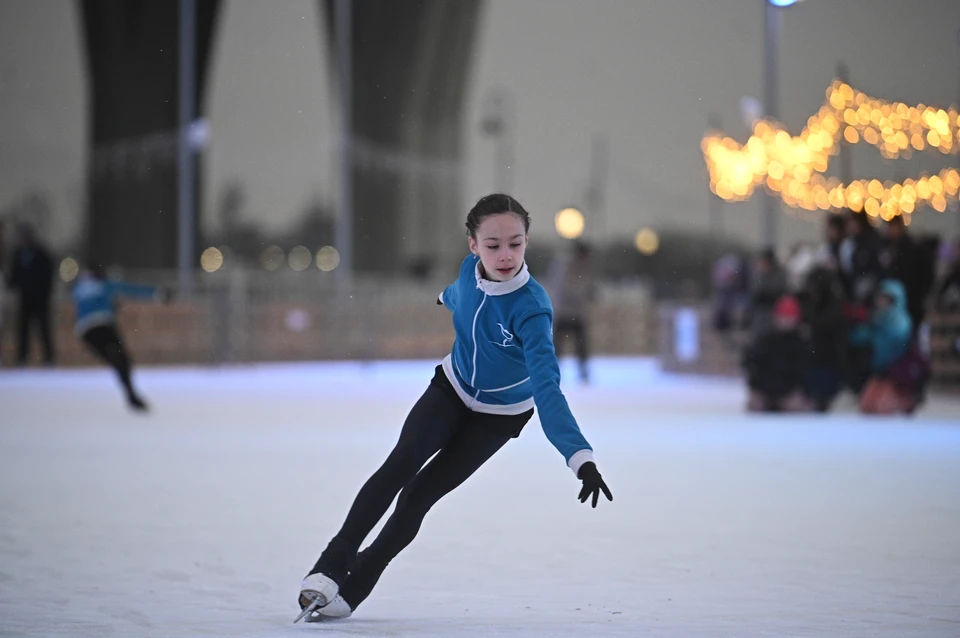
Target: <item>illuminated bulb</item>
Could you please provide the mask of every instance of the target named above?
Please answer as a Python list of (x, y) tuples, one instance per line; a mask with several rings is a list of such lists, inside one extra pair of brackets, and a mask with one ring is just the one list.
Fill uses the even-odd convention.
[[(59, 269), (59, 274), (62, 281), (68, 283), (75, 279), (79, 272), (79, 265), (77, 261), (70, 257), (66, 257), (61, 262)], [(0, 285), (4, 285), (1, 282)]]
[(201, 255), (200, 262), (201, 268), (205, 271), (209, 273), (215, 272), (222, 267), (224, 261), (222, 252), (217, 248), (211, 246), (204, 250)]
[(260, 264), (265, 270), (272, 271), (276, 271), (280, 266), (284, 259), (284, 253), (283, 249), (274, 245), (266, 247), (261, 253), (260, 258)]
[(649, 228), (643, 228), (636, 233), (635, 240), (635, 246), (640, 253), (649, 256), (655, 254), (659, 247), (659, 238), (656, 232)]
[(292, 270), (300, 272), (308, 269), (313, 261), (313, 256), (310, 250), (303, 246), (297, 246), (290, 250), (288, 257), (288, 264)]
[[(569, 239), (575, 239), (581, 236), (585, 228), (585, 220), (583, 214), (577, 208), (565, 208), (558, 212), (555, 217), (555, 226), (558, 233), (562, 237)], [(729, 196), (720, 195), (725, 199), (729, 199)], [(718, 195), (720, 194), (718, 187)]]
[(941, 194), (944, 190), (944, 186), (943, 182), (939, 176), (934, 175), (930, 177), (928, 181), (931, 192), (935, 195)]
[(783, 165), (779, 162), (774, 160), (769, 163), (767, 170), (768, 175), (773, 178), (777, 180), (781, 180), (784, 176), (784, 169)]
[(324, 272), (330, 272), (336, 269), (340, 262), (340, 255), (337, 249), (332, 246), (324, 246), (318, 250), (315, 261), (318, 269)]

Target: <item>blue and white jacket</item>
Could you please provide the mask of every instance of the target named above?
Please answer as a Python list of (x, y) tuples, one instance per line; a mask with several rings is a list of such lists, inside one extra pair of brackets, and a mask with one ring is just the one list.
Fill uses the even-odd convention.
[(72, 292), (76, 313), (75, 330), (76, 334), (80, 335), (95, 327), (114, 324), (116, 320), (115, 300), (118, 295), (142, 298), (155, 298), (158, 292), (155, 287), (128, 283), (121, 281), (106, 279), (100, 279), (86, 274), (79, 279)]
[(456, 337), (451, 354), (444, 359), (442, 366), (447, 377), (467, 407), (479, 413), (514, 415), (528, 411), (536, 405), (544, 432), (548, 439), (563, 456), (571, 470), (576, 474), (584, 462), (593, 461), (592, 449), (582, 434), (560, 389), (560, 373), (553, 341), (553, 310), (549, 297), (543, 287), (531, 277), (525, 264), (516, 276), (503, 283), (481, 278), (479, 257), (470, 254), (462, 263), (458, 279), (440, 294), (439, 301), (452, 311)]

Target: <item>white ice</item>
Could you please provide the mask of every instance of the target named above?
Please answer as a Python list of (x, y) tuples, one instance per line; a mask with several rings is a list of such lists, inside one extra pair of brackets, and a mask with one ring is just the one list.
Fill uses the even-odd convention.
[(286, 365), (209, 369), (142, 369), (135, 377), (154, 409), (147, 417), (128, 413), (108, 371), (6, 371), (0, 374), (0, 636), (233, 636), (575, 637), (960, 636), (960, 400), (935, 397), (916, 418), (863, 418), (846, 409), (826, 417), (751, 417), (742, 413), (743, 391), (738, 381), (661, 375), (650, 360), (608, 359), (594, 362), (595, 384), (580, 388), (571, 362), (564, 362), (566, 392), (616, 498), (594, 510), (577, 502), (578, 482), (532, 420), (525, 432), (429, 514), (419, 538), (395, 560), (368, 601), (347, 622), (293, 626), (299, 581), (341, 522), (357, 489), (390, 449), (405, 415), (430, 380), (433, 362)]

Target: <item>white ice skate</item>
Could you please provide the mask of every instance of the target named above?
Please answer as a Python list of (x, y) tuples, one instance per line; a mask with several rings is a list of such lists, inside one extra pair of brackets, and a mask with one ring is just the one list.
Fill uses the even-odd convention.
[(313, 611), (313, 612), (306, 617), (306, 622), (311, 623), (345, 619), (351, 617), (352, 611), (348, 603), (338, 594), (333, 599), (329, 604)]
[(295, 619), (294, 624), (302, 619), (309, 616), (314, 612), (332, 602), (337, 595), (339, 588), (336, 582), (324, 574), (320, 573), (315, 573), (307, 576), (302, 580), (299, 602), (302, 608), (300, 615)]

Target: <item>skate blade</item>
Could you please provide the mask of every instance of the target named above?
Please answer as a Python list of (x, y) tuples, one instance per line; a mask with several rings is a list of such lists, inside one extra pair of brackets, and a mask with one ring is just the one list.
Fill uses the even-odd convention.
[(346, 621), (349, 617), (340, 617), (328, 616), (321, 613), (315, 613), (305, 618), (305, 623), (337, 623)]
[(306, 617), (308, 617), (315, 611), (326, 604), (325, 598), (316, 592), (305, 591), (301, 592), (301, 597), (311, 601), (309, 604), (303, 608), (301, 612), (293, 622), (295, 624)]

